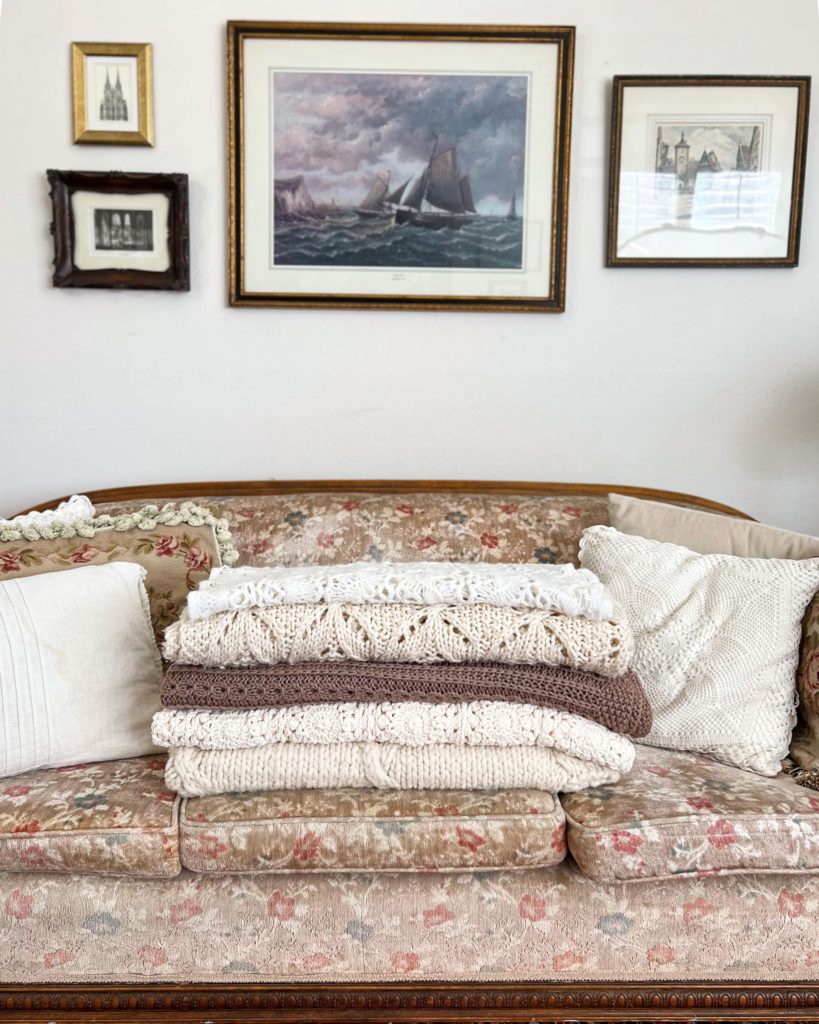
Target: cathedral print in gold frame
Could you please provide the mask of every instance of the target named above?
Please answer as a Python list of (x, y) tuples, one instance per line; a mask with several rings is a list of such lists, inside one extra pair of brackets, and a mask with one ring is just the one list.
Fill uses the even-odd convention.
[(152, 46), (148, 43), (81, 43), (72, 43), (73, 127), (75, 143), (117, 144), (154, 146), (152, 60)]

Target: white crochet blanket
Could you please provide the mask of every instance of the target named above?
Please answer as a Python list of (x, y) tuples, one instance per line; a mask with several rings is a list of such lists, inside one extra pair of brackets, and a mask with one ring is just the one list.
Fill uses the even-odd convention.
[(457, 605), (480, 603), (511, 607), (536, 608), (599, 620), (610, 619), (614, 613), (613, 601), (607, 590), (589, 570), (580, 570), (569, 564), (559, 565), (428, 562), (390, 564), (363, 562), (334, 566), (216, 568), (188, 598), (188, 613), (193, 620), (232, 610), (282, 604), (321, 603), (396, 603), (426, 605), (441, 604)]
[(154, 716), (152, 730), (154, 744), (165, 747), (198, 747), (208, 749), (239, 749), (286, 741), (311, 744), (350, 742), (375, 742), (414, 746), (437, 744), (508, 747), (531, 746), (550, 748), (624, 772), (630, 771), (636, 753), (631, 741), (582, 716), (549, 708), (498, 701), (432, 704), (423, 702), (361, 703), (354, 702), (234, 711), (162, 710)]
[(628, 668), (633, 646), (632, 634), (626, 623), (615, 616), (611, 621), (597, 621), (536, 609), (521, 609), (482, 604), (421, 606), (402, 604), (340, 604), (278, 605), (227, 612), (191, 622), (186, 613), (166, 630), (164, 650), (167, 660), (211, 667), (219, 667), (334, 660), (431, 663), (493, 662), (562, 665), (610, 676), (622, 675)]
[(193, 747), (172, 747), (166, 764), (167, 787), (187, 797), (236, 792), (291, 789), (340, 788), (493, 790), (516, 788), (529, 788), (552, 792), (571, 792), (618, 781), (621, 772), (545, 747), (469, 747), (450, 745), (409, 746), (377, 743), (300, 744), (288, 742), (238, 750), (203, 750)]

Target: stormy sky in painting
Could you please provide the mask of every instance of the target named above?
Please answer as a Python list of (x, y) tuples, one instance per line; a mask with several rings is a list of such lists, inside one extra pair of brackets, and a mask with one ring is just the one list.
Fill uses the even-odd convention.
[(389, 171), (393, 188), (423, 168), (431, 152), (435, 134), (439, 135), (438, 150), (457, 145), (460, 173), (469, 175), (478, 211), (487, 214), (506, 212), (513, 191), (520, 205), (523, 185), (527, 90), (526, 76), (273, 72), (274, 174), (278, 179), (302, 175), (316, 202), (334, 201), (343, 206), (359, 203), (371, 185), (375, 174)]

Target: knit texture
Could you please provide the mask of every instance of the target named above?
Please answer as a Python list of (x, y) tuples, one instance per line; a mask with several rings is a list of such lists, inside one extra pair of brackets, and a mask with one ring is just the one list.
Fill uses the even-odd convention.
[(599, 620), (611, 619), (615, 611), (610, 594), (590, 571), (577, 569), (574, 565), (464, 563), (442, 562), (388, 563), (360, 562), (335, 566), (217, 568), (188, 598), (188, 613), (193, 620), (226, 611), (282, 604), (336, 603), (367, 604), (398, 603), (424, 605), (442, 604), (459, 605), (479, 603), (511, 607), (535, 608)]
[(485, 701), (459, 704), (429, 704), (417, 702), (371, 704), (349, 703), (238, 711), (160, 711), (153, 718), (152, 737), (157, 746), (194, 746), (207, 749), (236, 749), (261, 746), (274, 742), (323, 743), (362, 742), (393, 743), (406, 746), (445, 744), (469, 746), (533, 746), (550, 748), (627, 772), (635, 756), (632, 742), (580, 716), (532, 705)]
[(440, 789), (493, 790), (530, 787), (551, 792), (570, 792), (619, 780), (619, 771), (548, 748), (528, 747), (469, 747), (450, 745), (410, 746), (372, 743), (303, 744), (287, 742), (237, 750), (203, 750), (193, 747), (171, 748), (166, 767), (167, 787), (185, 796), (211, 795), (230, 792), (351, 787), (386, 789)]
[(802, 615), (819, 585), (819, 559), (759, 559), (717, 554), (699, 555), (684, 547), (623, 534), (611, 528), (596, 526), (584, 532), (580, 559), (610, 585), (633, 626), (637, 640), (634, 665), (653, 707), (654, 723), (646, 741), (657, 746), (707, 753), (723, 762), (771, 776), (779, 772), (782, 759), (787, 756), (795, 716), (795, 680)]
[(272, 708), (325, 703), (360, 702), (374, 703), (416, 701), (429, 704), (475, 701), (506, 701), (548, 707), (584, 716), (616, 732), (638, 738), (647, 734), (652, 723), (650, 705), (634, 672), (611, 678), (563, 667), (487, 663), (459, 665), (443, 664), (419, 665), (355, 662), (309, 662), (296, 665), (255, 666), (251, 668), (215, 669), (179, 664), (171, 665), (165, 675), (161, 692), (162, 705), (173, 708), (212, 708), (217, 709)]
[(520, 609), (479, 604), (459, 606), (435, 605), (424, 607), (403, 604), (355, 605), (347, 604), (284, 605), (227, 612), (193, 622), (185, 615), (165, 631), (165, 655), (168, 660), (214, 667), (341, 660), (426, 663), (499, 662), (564, 665), (612, 676), (626, 672), (633, 647), (631, 631), (623, 620), (596, 621), (535, 609)]

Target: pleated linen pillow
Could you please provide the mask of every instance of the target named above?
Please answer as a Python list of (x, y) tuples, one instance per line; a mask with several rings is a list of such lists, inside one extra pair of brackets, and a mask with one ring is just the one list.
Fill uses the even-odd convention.
[(150, 733), (151, 718), (160, 705), (161, 663), (152, 628), (144, 582), (145, 568), (133, 563), (115, 562), (0, 582), (0, 758), (0, 776), (10, 776), (34, 769), (132, 757), (156, 752)]
[(706, 753), (723, 762), (770, 776), (777, 774), (788, 750), (796, 715), (795, 677), (803, 613), (819, 586), (819, 558), (799, 560), (748, 558), (719, 554), (701, 555), (685, 547), (621, 533), (611, 527), (595, 526), (583, 532), (579, 561), (598, 575), (623, 610), (634, 634), (635, 651), (631, 666), (640, 679), (653, 710), (654, 724), (644, 742), (657, 746)]

